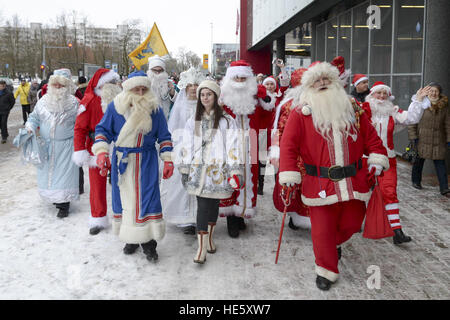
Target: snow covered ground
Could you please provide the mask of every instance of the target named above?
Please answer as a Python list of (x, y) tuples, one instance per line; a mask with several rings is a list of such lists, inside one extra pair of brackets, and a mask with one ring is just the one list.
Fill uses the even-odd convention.
[[(340, 263), (340, 278), (329, 292), (321, 292), (315, 286), (314, 260), (309, 230), (290, 230), (286, 222), (278, 265), (274, 263), (282, 215), (273, 209), (272, 200), (273, 178), (266, 177), (265, 195), (258, 199), (259, 214), (236, 240), (227, 235), (226, 219), (220, 218), (215, 235), (217, 250), (216, 254), (208, 254), (204, 266), (192, 263), (197, 247), (197, 239), (191, 235), (185, 235), (175, 227), (168, 224), (165, 238), (158, 243), (159, 261), (155, 264), (148, 262), (141, 250), (128, 257), (122, 253), (123, 244), (112, 234), (111, 227), (95, 236), (89, 235), (88, 220), (90, 214), (88, 177), (85, 169), (85, 192), (78, 202), (72, 203), (69, 218), (57, 219), (55, 207), (43, 202), (37, 193), (35, 167), (21, 164), (19, 151), (10, 144), (22, 124), (20, 105), (16, 105), (10, 117), (10, 136), (7, 145), (0, 145), (0, 299), (180, 299), (249, 300), (339, 299), (449, 299), (449, 272), (450, 256), (448, 248), (449, 202), (428, 186), (422, 200), (409, 194), (413, 188), (402, 185), (407, 192), (399, 192), (406, 205), (401, 204), (402, 220), (405, 232), (413, 237), (413, 242), (402, 247), (393, 246), (391, 239), (367, 240), (357, 233), (343, 248), (343, 257)], [(377, 267), (380, 272), (381, 284), (378, 288), (367, 284)]]

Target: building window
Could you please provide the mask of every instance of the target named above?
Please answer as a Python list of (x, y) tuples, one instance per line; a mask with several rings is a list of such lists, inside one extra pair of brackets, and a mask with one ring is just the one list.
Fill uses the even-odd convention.
[(322, 24), (317, 26), (316, 31), (316, 39), (317, 37), (316, 46), (316, 60), (320, 61), (324, 61), (325, 59), (325, 34), (326, 24), (324, 23)]
[(326, 59), (327, 61), (331, 61), (335, 56), (336, 58), (337, 48), (337, 18), (334, 18), (328, 21), (326, 25)]
[(353, 74), (358, 73), (367, 74), (368, 69), (368, 40), (369, 30), (367, 24), (367, 20), (368, 16), (366, 12), (369, 2), (367, 2), (352, 9), (353, 23), (352, 50), (352, 62), (351, 69)]
[(351, 37), (351, 32), (352, 28), (351, 21), (351, 12), (349, 11), (343, 14), (338, 18), (339, 22), (338, 37), (338, 56), (344, 57), (346, 65), (346, 68), (349, 68), (350, 64)]
[(378, 5), (380, 12), (380, 18), (381, 26), (376, 26), (370, 30), (370, 74), (386, 74), (391, 72), (392, 27), (392, 1), (380, 0), (372, 1), (372, 4)]

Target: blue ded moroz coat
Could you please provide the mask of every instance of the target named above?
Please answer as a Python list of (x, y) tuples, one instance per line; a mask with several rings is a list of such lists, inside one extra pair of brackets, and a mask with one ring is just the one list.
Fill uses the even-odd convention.
[(51, 203), (61, 203), (68, 202), (79, 199), (79, 169), (72, 160), (74, 130), (75, 120), (77, 115), (78, 103), (75, 97), (70, 95), (65, 102), (61, 103), (61, 108), (52, 104), (50, 95), (44, 95), (37, 103), (33, 111), (28, 118), (25, 127), (36, 133), (38, 127), (41, 138), (45, 143), (44, 149), (48, 160), (38, 167), (37, 172), (37, 180), (39, 195), (45, 200)]
[(122, 102), (127, 100), (127, 92), (123, 91), (109, 105), (102, 119), (96, 127), (93, 152), (97, 155), (103, 152), (108, 152), (110, 143), (115, 142), (111, 158), (112, 206), (114, 212), (113, 227), (114, 233), (119, 235), (120, 240), (127, 243), (145, 243), (153, 239), (158, 240), (163, 239), (165, 232), (165, 223), (162, 216), (162, 210), (160, 200), (158, 158), (158, 152), (154, 144), (159, 143), (160, 148), (159, 152), (162, 161), (170, 161), (172, 149), (171, 135), (167, 127), (167, 123), (162, 109), (154, 102), (145, 108), (129, 107), (129, 103)]

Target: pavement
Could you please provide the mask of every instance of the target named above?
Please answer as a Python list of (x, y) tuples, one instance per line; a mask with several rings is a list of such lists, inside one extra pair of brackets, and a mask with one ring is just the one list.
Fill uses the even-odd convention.
[[(342, 246), (342, 258), (339, 263), (340, 277), (328, 292), (319, 291), (315, 284), (314, 259), (309, 230), (291, 230), (286, 221), (278, 264), (274, 263), (282, 217), (281, 213), (277, 212), (272, 203), (273, 177), (266, 177), (264, 195), (258, 197), (258, 215), (247, 223), (247, 229), (235, 240), (227, 235), (225, 219), (219, 219), (215, 235), (217, 251), (214, 255), (208, 255), (207, 262), (201, 267), (191, 262), (197, 246), (197, 240), (192, 236), (187, 236), (173, 226), (168, 225), (165, 239), (159, 243), (160, 262), (150, 267), (142, 256), (126, 257), (120, 252), (123, 246), (108, 229), (93, 237), (88, 234), (87, 219), (89, 214), (88, 185), (79, 203), (74, 205), (73, 211), (81, 211), (69, 217), (70, 228), (59, 221), (58, 229), (47, 230), (56, 218), (37, 214), (34, 218), (39, 224), (39, 230), (33, 231), (26, 241), (32, 241), (35, 249), (51, 243), (51, 239), (62, 236), (57, 232), (68, 234), (78, 232), (78, 244), (68, 241), (62, 249), (57, 243), (52, 249), (46, 247), (45, 254), (52, 255), (54, 259), (72, 254), (79, 257), (82, 272), (85, 276), (82, 289), (64, 285), (67, 274), (61, 265), (40, 269), (39, 278), (51, 273), (52, 281), (47, 281), (44, 288), (36, 288), (42, 285), (28, 269), (22, 267), (27, 257), (39, 264), (41, 260), (55, 261), (42, 254), (38, 256), (19, 243), (23, 237), (23, 229), (14, 227), (14, 223), (24, 224), (25, 215), (32, 214), (33, 206), (23, 207), (24, 217), (13, 217), (8, 204), (17, 203), (21, 196), (9, 194), (8, 187), (12, 184), (25, 184), (28, 195), (37, 193), (33, 177), (25, 181), (12, 181), (3, 175), (0, 183), (0, 230), (7, 240), (0, 247), (0, 287), (4, 288), (0, 294), (3, 299), (132, 299), (291, 300), (450, 300), (450, 199), (440, 195), (436, 177), (432, 175), (423, 177), (423, 190), (414, 189), (410, 182), (411, 165), (399, 159), (398, 164), (398, 195), (400, 202), (400, 216), (404, 232), (413, 238), (411, 242), (397, 246), (392, 244), (392, 238), (373, 240), (363, 238), (361, 233), (356, 234)], [(19, 162), (19, 152), (10, 144), (22, 125), (20, 106), (16, 106), (10, 117), (10, 137), (6, 145), (0, 145), (0, 167), (9, 166), (12, 174), (20, 168), (12, 164)], [(31, 239), (37, 231), (43, 239), (38, 241)], [(21, 249), (15, 254), (14, 247), (17, 243)], [(89, 179), (85, 176), (86, 185)]]

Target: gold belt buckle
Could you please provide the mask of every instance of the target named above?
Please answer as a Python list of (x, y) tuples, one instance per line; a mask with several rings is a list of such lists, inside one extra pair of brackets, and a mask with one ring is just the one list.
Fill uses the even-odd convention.
[(338, 168), (342, 168), (342, 166), (336, 165), (332, 166), (328, 169), (328, 178), (334, 182), (337, 182), (343, 179), (344, 178), (332, 178), (330, 175), (331, 170)]

